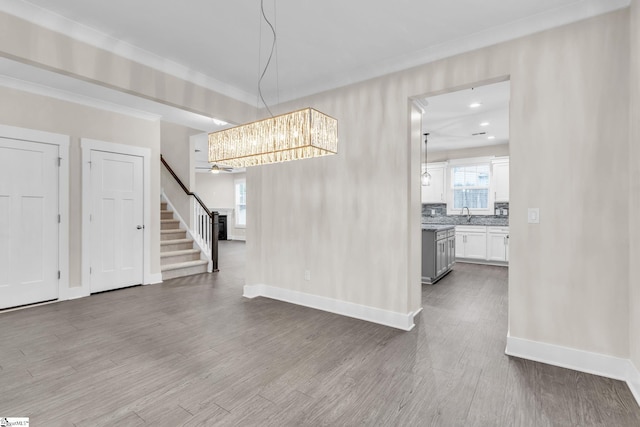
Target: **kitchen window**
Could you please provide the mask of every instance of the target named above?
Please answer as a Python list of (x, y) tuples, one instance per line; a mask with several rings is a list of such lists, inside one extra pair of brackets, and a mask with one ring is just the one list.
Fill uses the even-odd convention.
[(235, 226), (238, 228), (242, 228), (246, 227), (246, 179), (235, 180)]
[(466, 206), (471, 212), (480, 213), (489, 213), (490, 175), (490, 163), (477, 163), (451, 166), (452, 212), (453, 213), (460, 213)]

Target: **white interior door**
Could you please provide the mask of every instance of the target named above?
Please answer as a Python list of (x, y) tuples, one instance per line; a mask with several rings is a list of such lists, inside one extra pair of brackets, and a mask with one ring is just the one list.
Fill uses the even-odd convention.
[(91, 224), (90, 287), (92, 293), (115, 289), (143, 283), (143, 279), (143, 161), (142, 157), (91, 150)]
[(58, 146), (5, 138), (0, 138), (0, 308), (4, 308), (58, 299)]

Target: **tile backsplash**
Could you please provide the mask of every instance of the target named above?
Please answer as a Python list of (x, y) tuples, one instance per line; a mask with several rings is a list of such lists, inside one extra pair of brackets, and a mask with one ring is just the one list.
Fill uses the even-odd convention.
[[(440, 223), (444, 224), (449, 223), (456, 223), (460, 222), (463, 216), (459, 215), (447, 215), (447, 204), (422, 204), (422, 223)], [(494, 207), (493, 211), (498, 213), (498, 215), (472, 215), (473, 219), (472, 224), (487, 225), (508, 225), (509, 202), (502, 202), (500, 203), (494, 203)]]
[(447, 204), (422, 204), (422, 217), (426, 217), (445, 216), (447, 213)]

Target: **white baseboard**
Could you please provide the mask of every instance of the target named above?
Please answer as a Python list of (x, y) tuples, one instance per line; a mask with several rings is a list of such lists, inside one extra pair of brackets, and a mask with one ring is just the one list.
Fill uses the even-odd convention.
[(551, 365), (623, 381), (627, 383), (636, 400), (640, 406), (640, 373), (630, 360), (556, 345), (513, 337), (508, 335), (505, 354)]
[(260, 284), (254, 285), (245, 285), (243, 296), (249, 298), (264, 297), (291, 303), (329, 312), (363, 320), (387, 326), (407, 331), (411, 330), (414, 326), (414, 316), (419, 313), (421, 309), (414, 312), (410, 312), (405, 314), (357, 304), (320, 296), (271, 286)]
[(246, 241), (246, 238), (243, 236), (228, 236), (228, 240), (241, 241)]
[(87, 288), (80, 286), (75, 287), (69, 287), (60, 289), (58, 301), (71, 300), (86, 297), (90, 295)]
[(640, 406), (640, 370), (630, 361), (630, 370), (628, 378), (626, 381), (631, 391)]
[(156, 273), (152, 274), (148, 274), (146, 282), (145, 285), (158, 284), (163, 282), (162, 275), (162, 273)]

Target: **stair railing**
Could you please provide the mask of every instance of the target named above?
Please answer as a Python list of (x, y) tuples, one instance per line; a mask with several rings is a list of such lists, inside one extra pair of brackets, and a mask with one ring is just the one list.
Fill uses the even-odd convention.
[(170, 174), (185, 193), (186, 195), (191, 197), (193, 202), (193, 214), (192, 233), (197, 242), (207, 253), (212, 263), (212, 271), (218, 272), (218, 251), (219, 213), (210, 211), (196, 193), (192, 192), (186, 187), (166, 161), (161, 154), (161, 162)]

